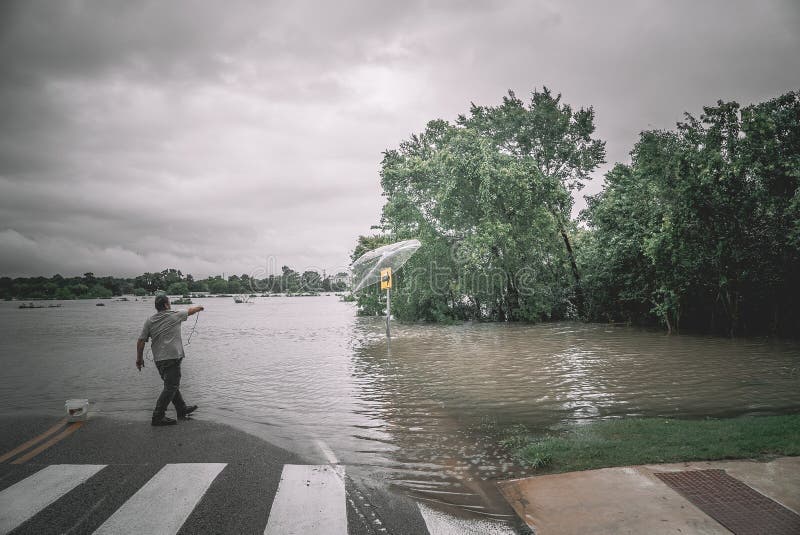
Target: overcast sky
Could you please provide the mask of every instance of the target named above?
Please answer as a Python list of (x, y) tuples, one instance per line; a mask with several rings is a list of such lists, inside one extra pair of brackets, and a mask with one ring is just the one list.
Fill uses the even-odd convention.
[(697, 114), (718, 99), (752, 103), (800, 88), (800, 1), (767, 1), (464, 1), (172, 2), (27, 0), (0, 5), (0, 275), (98, 274), (131, 275), (174, 267), (198, 276), (280, 270), (280, 265), (336, 271), (345, 266), (356, 239), (378, 221), (382, 202), (378, 171), (383, 150), (394, 147), (436, 117), (452, 121), (472, 103), (494, 106), (510, 88), (524, 99), (533, 88), (550, 87), (575, 107), (594, 106), (598, 136), (607, 142), (607, 161), (585, 192), (600, 191), (603, 174), (614, 161), (625, 161), (641, 130), (673, 127), (685, 110)]

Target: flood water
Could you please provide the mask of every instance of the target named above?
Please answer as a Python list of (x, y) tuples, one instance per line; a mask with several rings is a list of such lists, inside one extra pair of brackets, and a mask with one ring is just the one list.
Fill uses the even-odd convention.
[[(420, 499), (452, 505), (478, 514), (505, 515), (491, 490), (494, 481), (527, 475), (498, 445), (498, 432), (519, 424), (538, 432), (596, 420), (629, 416), (664, 416), (693, 418), (785, 413), (800, 410), (800, 344), (786, 341), (734, 340), (694, 336), (674, 336), (628, 327), (566, 323), (535, 325), (474, 324), (453, 326), (394, 325), (391, 343), (386, 342), (382, 318), (356, 318), (353, 305), (332, 296), (256, 298), (252, 304), (235, 304), (231, 298), (194, 299), (207, 308), (200, 315), (183, 366), (182, 392), (187, 400), (200, 405), (200, 417), (228, 423), (303, 454), (311, 462), (339, 462), (363, 474), (374, 474), (392, 487)], [(67, 398), (90, 398), (94, 410), (115, 417), (148, 420), (161, 383), (151, 361), (141, 373), (135, 369), (135, 343), (145, 318), (154, 311), (151, 300), (122, 302), (68, 301), (60, 308), (19, 310), (17, 302), (0, 302), (0, 364), (0, 409), (4, 413), (62, 413)], [(184, 341), (193, 328), (195, 316), (183, 325)]]

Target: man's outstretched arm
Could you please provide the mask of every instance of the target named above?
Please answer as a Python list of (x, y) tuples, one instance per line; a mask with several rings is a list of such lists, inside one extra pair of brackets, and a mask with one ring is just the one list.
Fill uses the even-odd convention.
[(204, 306), (194, 306), (189, 308), (187, 312), (189, 316), (204, 310)]

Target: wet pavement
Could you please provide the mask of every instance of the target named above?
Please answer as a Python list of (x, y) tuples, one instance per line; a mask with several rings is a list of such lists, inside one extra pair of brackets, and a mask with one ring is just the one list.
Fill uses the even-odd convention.
[(349, 535), (491, 533), (506, 535), (521, 532), (498, 521), (456, 518), (429, 505), (388, 490), (382, 482), (351, 475), (347, 466), (334, 463), (319, 464), (226, 425), (195, 419), (167, 427), (151, 427), (146, 419), (128, 421), (93, 415), (83, 424), (70, 424), (48, 416), (20, 418), (0, 417), (0, 501), (0, 534), (99, 533), (196, 533), (289, 535), (293, 533), (337, 533)]
[[(500, 483), (501, 490), (516, 511), (538, 535), (600, 534), (730, 534), (729, 530), (665, 483), (655, 474), (716, 470), (720, 470), (761, 494), (795, 513), (800, 512), (800, 457), (784, 457), (765, 462), (744, 460), (734, 461), (696, 462), (611, 468), (533, 477)], [(756, 527), (756, 533), (778, 533), (765, 524)], [(754, 512), (747, 511), (752, 518)]]
[(435, 502), (415, 499), (393, 491), (387, 482), (364, 476), (357, 468), (338, 463), (333, 452), (318, 444), (326, 463), (304, 457), (229, 426), (196, 418), (170, 427), (152, 428), (146, 418), (126, 420), (93, 415), (85, 423), (71, 424), (46, 416), (0, 418), (0, 534), (97, 533), (263, 533), (267, 535), (320, 532), (359, 535), (398, 534), (402, 535), (513, 534), (566, 534), (679, 533), (722, 534), (731, 532), (665, 482), (663, 475), (720, 471), (783, 506), (790, 515), (800, 510), (800, 457), (785, 457), (763, 462), (751, 461), (696, 462), (612, 468), (503, 481), (497, 486), (519, 516), (516, 523), (503, 523), (491, 518), (465, 518)]

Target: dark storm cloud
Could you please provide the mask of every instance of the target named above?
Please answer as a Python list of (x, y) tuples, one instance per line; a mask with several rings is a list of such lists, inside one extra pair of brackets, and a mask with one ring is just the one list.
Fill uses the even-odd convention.
[[(263, 269), (272, 254), (277, 264), (335, 269), (344, 265), (355, 238), (378, 220), (381, 202), (377, 168), (382, 154), (436, 117), (451, 120), (471, 103), (494, 104), (511, 88), (522, 98), (534, 87), (549, 86), (575, 107), (593, 105), (600, 138), (607, 140), (609, 162), (625, 160), (641, 129), (672, 128), (686, 110), (696, 113), (719, 98), (748, 103), (800, 87), (800, 10), (795, 2), (469, 2), (116, 2), (3, 2), (0, 13), (0, 274), (136, 273), (173, 266), (198, 275)], [(604, 167), (587, 191), (598, 192)]]

